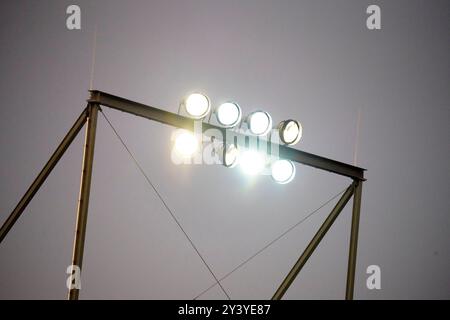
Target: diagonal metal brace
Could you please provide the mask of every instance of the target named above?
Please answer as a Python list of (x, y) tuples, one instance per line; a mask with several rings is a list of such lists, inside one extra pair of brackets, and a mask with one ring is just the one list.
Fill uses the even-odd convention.
[(85, 109), (68, 132), (50, 158), (17, 205), (2, 226), (0, 230), (0, 243), (1, 243), (15, 223), (19, 218), (27, 206), (44, 182), (63, 155), (69, 146), (75, 138), (87, 120), (87, 109)]
[(357, 182), (353, 182), (346, 190), (322, 225), (317, 232), (304, 251), (283, 281), (273, 296), (271, 300), (280, 300), (288, 289), (296, 277), (308, 260), (336, 219), (345, 206), (352, 196), (354, 192), (355, 188)]

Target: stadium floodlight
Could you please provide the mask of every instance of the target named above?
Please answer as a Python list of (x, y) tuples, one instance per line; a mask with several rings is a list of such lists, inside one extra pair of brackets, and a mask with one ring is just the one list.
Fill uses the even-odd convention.
[(174, 150), (177, 155), (183, 158), (188, 158), (192, 156), (199, 148), (199, 142), (197, 137), (192, 133), (188, 131), (184, 130), (180, 130), (176, 134), (174, 146)]
[(295, 144), (301, 139), (302, 135), (302, 127), (300, 123), (298, 121), (289, 119), (291, 120), (285, 120), (279, 123), (278, 127), (279, 133), (280, 138), (283, 143), (289, 145), (293, 145)]
[(209, 99), (206, 95), (199, 93), (192, 93), (187, 98), (182, 101), (182, 105), (189, 116), (190, 117), (196, 119), (201, 119), (205, 117), (209, 112), (211, 108), (211, 104)]
[(242, 116), (242, 112), (240, 107), (238, 104), (231, 102), (225, 102), (218, 107), (215, 113), (218, 121), (222, 126), (227, 127), (233, 127), (237, 125), (240, 121)]
[(271, 168), (271, 174), (274, 181), (280, 184), (284, 184), (288, 183), (293, 180), (293, 179), (295, 175), (295, 166), (291, 161), (282, 159), (281, 160), (277, 160), (272, 163)]
[(272, 126), (272, 118), (267, 112), (258, 110), (253, 112), (248, 116), (247, 121), (248, 127), (251, 133), (255, 135), (261, 136), (265, 135), (271, 130)]

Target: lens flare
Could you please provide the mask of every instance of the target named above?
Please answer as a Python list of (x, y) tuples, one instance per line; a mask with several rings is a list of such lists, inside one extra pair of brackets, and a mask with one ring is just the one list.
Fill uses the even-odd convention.
[(239, 160), (240, 165), (243, 172), (248, 175), (256, 175), (260, 173), (264, 170), (265, 166), (265, 159), (264, 155), (256, 151), (245, 151), (242, 155)]

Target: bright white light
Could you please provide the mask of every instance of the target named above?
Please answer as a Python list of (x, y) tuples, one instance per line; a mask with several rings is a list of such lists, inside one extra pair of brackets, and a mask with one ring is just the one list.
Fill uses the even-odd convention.
[(190, 95), (189, 95), (187, 99), (185, 101), (185, 107), (188, 114), (192, 117), (197, 119), (205, 117), (208, 113), (210, 109), (210, 103), (209, 99), (204, 95), (199, 93), (195, 93)]
[(271, 164), (271, 171), (272, 177), (277, 183), (284, 184), (289, 183), (294, 178), (295, 174), (295, 167), (293, 163), (291, 161), (287, 160), (277, 160)]
[(220, 124), (224, 126), (230, 127), (234, 126), (240, 121), (241, 117), (241, 110), (239, 106), (237, 104), (229, 102), (227, 102), (220, 105), (217, 110), (217, 118)]
[(292, 145), (296, 143), (301, 139), (302, 135), (302, 127), (298, 121), (292, 120), (288, 120), (281, 122), (279, 128), (280, 139), (281, 139), (283, 143), (290, 145)]
[(251, 175), (255, 175), (263, 171), (263, 170), (265, 166), (265, 159), (264, 155), (258, 152), (254, 151), (245, 151), (241, 156), (239, 160), (240, 165), (242, 170), (245, 174)]
[(269, 114), (263, 111), (257, 111), (250, 114), (248, 122), (250, 131), (254, 134), (257, 135), (264, 135), (268, 133), (271, 129), (272, 125), (272, 120)]
[(180, 156), (184, 158), (188, 158), (192, 156), (198, 149), (199, 145), (199, 142), (195, 135), (189, 132), (185, 132), (183, 131), (176, 136), (174, 147), (174, 151)]

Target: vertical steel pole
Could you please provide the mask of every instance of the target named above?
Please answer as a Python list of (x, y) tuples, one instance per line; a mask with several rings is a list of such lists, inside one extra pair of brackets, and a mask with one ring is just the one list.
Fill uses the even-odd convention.
[(351, 228), (350, 243), (348, 265), (347, 279), (346, 290), (346, 300), (353, 300), (354, 288), (354, 284), (356, 265), (357, 251), (358, 237), (360, 214), (361, 201), (362, 189), (362, 181), (358, 181), (356, 186), (353, 203), (353, 207)]
[(0, 229), (0, 243), (1, 243), (15, 223), (19, 218), (27, 206), (54, 168), (83, 126), (86, 121), (88, 111), (84, 110), (58, 146), (50, 158), (16, 206)]
[[(86, 227), (88, 211), (92, 171), (97, 121), (99, 106), (98, 104), (90, 103), (88, 107), (88, 116), (86, 129), (81, 179), (79, 199), (78, 203), (76, 227), (73, 251), (72, 266), (76, 266), (82, 271), (82, 264), (86, 231)], [(78, 300), (79, 294), (79, 289), (71, 288), (68, 295), (68, 300)]]
[(337, 203), (329, 215), (323, 223), (300, 257), (296, 263), (292, 268), (275, 293), (272, 298), (272, 300), (280, 300), (288, 289), (296, 277), (308, 260), (336, 219), (345, 206), (352, 196), (354, 192), (355, 186), (355, 182), (350, 185), (342, 196)]

